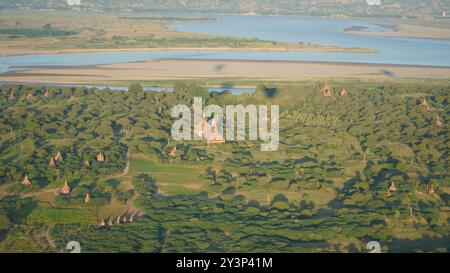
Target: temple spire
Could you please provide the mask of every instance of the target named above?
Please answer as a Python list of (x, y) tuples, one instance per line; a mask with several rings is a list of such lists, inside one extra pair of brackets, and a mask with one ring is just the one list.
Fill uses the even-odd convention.
[(71, 189), (70, 188), (67, 182), (67, 180), (65, 180), (64, 185), (60, 191), (60, 193), (66, 195), (70, 194)]
[(29, 179), (27, 173), (21, 182), (21, 184), (25, 186), (29, 186), (31, 185), (31, 181)]
[(97, 161), (101, 163), (105, 161), (104, 157), (102, 153), (103, 152), (99, 152), (97, 156)]
[(54, 160), (57, 161), (62, 162), (63, 160), (63, 158), (61, 152), (58, 150), (56, 155), (54, 156)]

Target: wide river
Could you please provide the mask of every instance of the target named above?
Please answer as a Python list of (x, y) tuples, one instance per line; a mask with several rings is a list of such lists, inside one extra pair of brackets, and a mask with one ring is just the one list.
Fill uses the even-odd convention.
[(65, 54), (33, 54), (29, 55), (0, 57), (0, 73), (20, 68), (20, 66), (73, 66), (109, 64), (142, 61), (163, 58), (225, 59), (256, 60), (350, 62), (442, 66), (450, 66), (450, 40), (402, 38), (350, 34), (343, 30), (352, 26), (365, 27), (367, 31), (375, 30), (382, 31), (391, 31), (390, 29), (369, 21), (359, 20), (329, 19), (286, 16), (251, 16), (229, 15), (212, 15), (217, 17), (217, 21), (177, 23), (169, 26), (180, 31), (187, 31), (220, 35), (262, 39), (280, 42), (308, 43), (326, 45), (334, 45), (342, 47), (351, 47), (377, 49), (380, 53), (350, 53), (299, 51), (269, 52), (241, 51), (155, 51), (105, 52)]

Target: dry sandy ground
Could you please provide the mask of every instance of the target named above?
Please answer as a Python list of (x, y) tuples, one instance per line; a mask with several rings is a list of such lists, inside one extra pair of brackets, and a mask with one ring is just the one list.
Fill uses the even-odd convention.
[(143, 81), (171, 79), (241, 78), (246, 79), (283, 80), (298, 80), (316, 77), (346, 77), (415, 78), (450, 78), (450, 67), (424, 67), (397, 65), (341, 63), (305, 62), (287, 62), (220, 60), (187, 60), (168, 59), (141, 62), (96, 66), (74, 67), (39, 67), (24, 71), (11, 72), (0, 74), (0, 82), (42, 83), (100, 84), (134, 81)]

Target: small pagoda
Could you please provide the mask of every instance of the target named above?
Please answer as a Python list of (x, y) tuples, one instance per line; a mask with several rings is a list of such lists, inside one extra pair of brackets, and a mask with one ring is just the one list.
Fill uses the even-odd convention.
[(49, 93), (47, 89), (46, 88), (44, 95), (44, 97), (48, 97), (49, 95)]
[(125, 223), (127, 222), (127, 218), (125, 214), (122, 219), (122, 222)]
[(61, 188), (60, 193), (66, 195), (70, 194), (71, 189), (70, 188), (70, 187), (67, 182), (67, 180), (65, 180), (64, 184), (65, 185)]
[(89, 160), (85, 160), (84, 165), (86, 168), (89, 168), (90, 166)]
[(328, 84), (324, 84), (324, 86), (322, 88), (323, 96), (327, 97), (331, 97), (332, 96), (331, 89)]
[(99, 163), (103, 163), (105, 161), (104, 156), (102, 153), (103, 152), (99, 152), (97, 155), (97, 160)]
[(413, 209), (411, 206), (409, 209), (409, 222), (413, 223), (416, 219), (414, 214)]
[(422, 107), (426, 109), (427, 110), (431, 109), (430, 108), (430, 106), (426, 100), (427, 99), (423, 99), (423, 100), (420, 105)]
[(436, 124), (438, 127), (442, 127), (443, 123), (442, 124), (442, 120), (438, 114), (436, 117)]
[(390, 187), (389, 185), (388, 192), (390, 193), (397, 192), (397, 188), (394, 182), (391, 182)]
[(176, 153), (177, 150), (176, 145), (175, 145), (169, 154), (170, 157), (176, 157), (177, 156)]
[(133, 222), (134, 221), (133, 216), (133, 214), (131, 214), (128, 220), (129, 222)]
[(344, 88), (342, 88), (339, 93), (340, 96), (347, 96), (348, 94), (347, 90)]
[(87, 192), (84, 200), (85, 204), (86, 204), (90, 203), (91, 199), (89, 192), (88, 194)]
[(434, 189), (433, 185), (429, 185), (427, 188), (427, 194), (431, 195), (435, 193), (435, 189)]
[(63, 158), (61, 152), (58, 150), (56, 155), (54, 156), (54, 160), (58, 162), (62, 162), (63, 160)]
[(113, 225), (112, 218), (109, 218), (108, 225), (110, 227), (114, 226)]
[(34, 98), (34, 95), (32, 93), (28, 93), (26, 96), (26, 99), (29, 100)]
[(121, 222), (120, 216), (118, 216), (116, 220), (116, 224), (119, 225)]
[(106, 225), (104, 219), (102, 218), (101, 222), (99, 224), (100, 227), (104, 227)]
[(55, 167), (55, 165), (56, 165), (53, 157), (52, 157), (49, 162), (49, 167)]
[(25, 186), (30, 186), (31, 184), (31, 182), (29, 178), (28, 179), (28, 175), (24, 175), (26, 176), (22, 179), (21, 184)]

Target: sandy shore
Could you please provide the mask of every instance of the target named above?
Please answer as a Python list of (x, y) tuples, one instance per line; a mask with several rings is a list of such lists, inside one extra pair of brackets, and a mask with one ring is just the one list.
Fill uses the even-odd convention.
[(379, 50), (373, 49), (351, 48), (342, 48), (323, 45), (298, 47), (294, 46), (286, 45), (286, 47), (279, 47), (269, 48), (259, 47), (245, 48), (223, 47), (173, 47), (165, 48), (161, 47), (155, 48), (115, 48), (93, 49), (72, 49), (50, 50), (33, 50), (17, 48), (10, 48), (3, 49), (0, 45), (0, 56), (16, 56), (32, 54), (56, 54), (79, 53), (117, 52), (145, 51), (149, 52), (166, 51), (242, 51), (276, 52), (299, 51), (333, 52), (352, 53), (379, 53)]
[(231, 78), (266, 80), (299, 80), (317, 77), (368, 77), (391, 78), (450, 78), (450, 67), (415, 66), (374, 64), (344, 63), (309, 62), (263, 61), (214, 60), (173, 59), (164, 59), (141, 62), (116, 64), (109, 65), (76, 67), (43, 67), (31, 68), (25, 71), (17, 71), (0, 74), (0, 82), (44, 83), (87, 84), (108, 84), (120, 82), (181, 79)]

